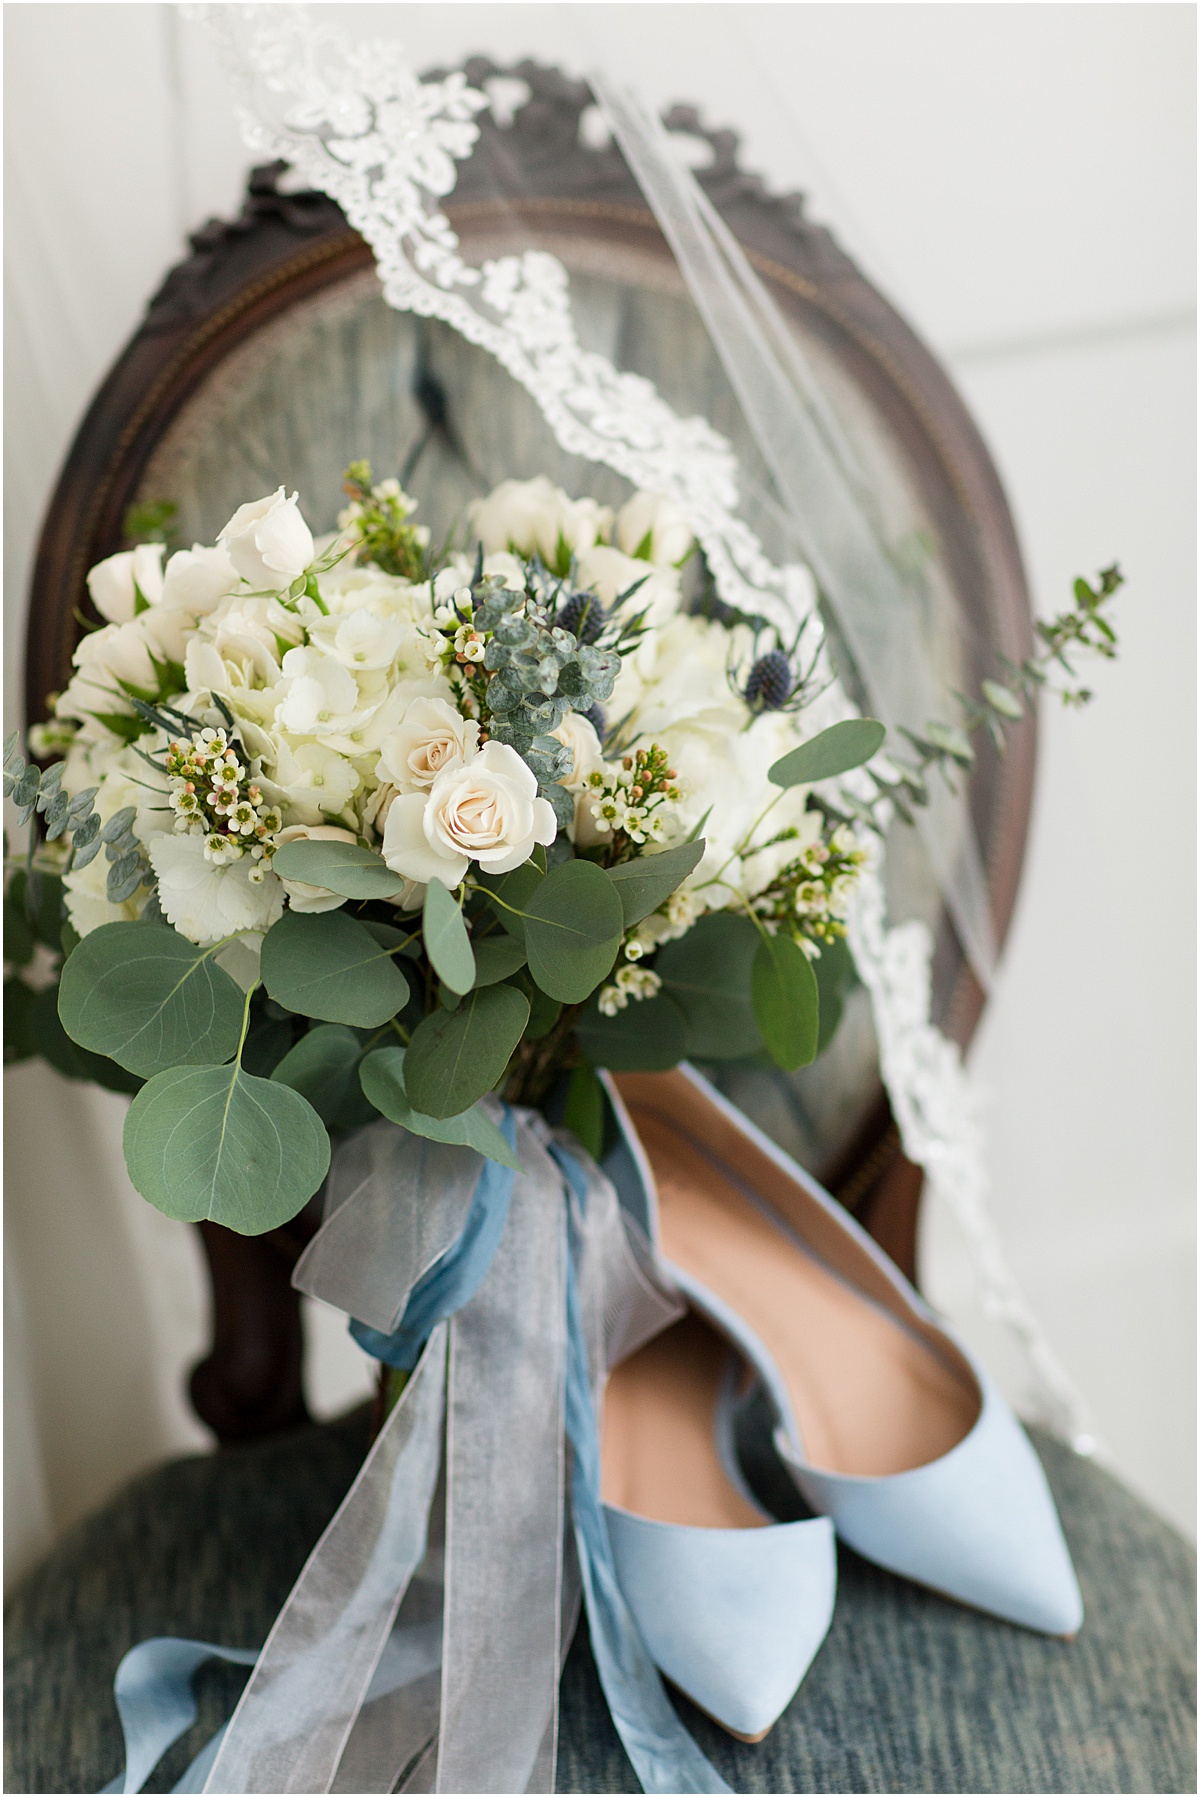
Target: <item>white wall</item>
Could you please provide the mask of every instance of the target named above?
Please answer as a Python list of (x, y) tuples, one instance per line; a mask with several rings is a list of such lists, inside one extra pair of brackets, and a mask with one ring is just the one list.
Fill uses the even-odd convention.
[[(973, 1059), (989, 1110), (997, 1216), (1009, 1253), (1123, 1476), (1184, 1528), (1194, 1526), (1193, 1332), (1194, 10), (1186, 5), (443, 5), (318, 7), (352, 29), (402, 36), (420, 67), (479, 51), (631, 73), (652, 102), (688, 99), (743, 132), (746, 162), (809, 201), (951, 367), (992, 446), (1012, 499), (1040, 609), (1058, 608), (1073, 576), (1120, 556), (1130, 581), (1120, 608), (1122, 659), (1095, 674), (1096, 705), (1083, 716), (1046, 715), (1034, 832), (1016, 926)], [(17, 4), (5, 8), (7, 254), (7, 710), (15, 705), (29, 561), (41, 509), (82, 409), (189, 228), (236, 205), (246, 161), (208, 41), (171, 6)], [(117, 1152), (122, 1103), (28, 1066), (8, 1074), (7, 1559), (17, 1568), (132, 1471), (204, 1439), (181, 1398), (182, 1375), (205, 1339), (205, 1294), (192, 1233), (168, 1224), (130, 1191)], [(973, 1309), (970, 1274), (949, 1223), (926, 1216), (924, 1281), (1020, 1395), (1022, 1368)], [(364, 1387), (365, 1369), (330, 1312), (315, 1321), (314, 1398), (325, 1413)]]

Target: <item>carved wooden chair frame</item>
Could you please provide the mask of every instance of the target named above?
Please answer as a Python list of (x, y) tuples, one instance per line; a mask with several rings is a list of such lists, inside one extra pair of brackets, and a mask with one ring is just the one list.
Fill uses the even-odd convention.
[[(189, 258), (171, 270), (87, 411), (51, 500), (33, 575), (26, 669), (27, 716), (42, 717), (48, 694), (64, 687), (80, 630), (77, 613), (90, 614), (87, 568), (122, 546), (122, 522), (152, 455), (180, 408), (227, 355), (292, 306), (373, 266), (371, 252), (334, 203), (320, 194), (280, 192), (283, 164), (253, 169), (243, 210), (233, 222), (211, 221), (191, 236)], [(997, 652), (1020, 661), (1032, 647), (1029, 599), (1011, 516), (989, 454), (946, 374), (910, 329), (822, 228), (807, 219), (800, 196), (777, 197), (738, 165), (735, 134), (706, 128), (692, 107), (675, 107), (667, 125), (708, 142), (712, 161), (697, 176), (785, 312), (821, 338), (885, 423), (928, 512), (984, 676)], [(462, 230), (492, 207), (486, 174), (499, 158), (511, 191), (516, 170), (520, 211), (550, 227), (584, 228), (613, 243), (661, 244), (659, 229), (617, 151), (582, 142), (579, 120), (591, 97), (586, 85), (530, 62), (505, 69), (476, 57), (464, 69), (475, 87), (501, 75), (525, 83), (530, 97), (503, 127), (483, 114), (481, 144), (463, 171), (447, 215)], [(289, 1226), (249, 1239), (201, 1223), (213, 1290), (212, 1349), (191, 1376), (191, 1401), (222, 1443), (257, 1437), (304, 1421), (302, 1321), (289, 1273), (317, 1221), (313, 1204)], [(1003, 759), (984, 743), (970, 781), (970, 803), (982, 846), (996, 932), (1002, 941), (1015, 903), (1030, 809), (1036, 745), (1036, 721), (1030, 716), (1014, 729)], [(904, 1158), (886, 1099), (880, 1101), (830, 1179), (831, 1187), (907, 1273), (914, 1274), (921, 1172)], [(984, 997), (945, 918), (934, 957), (937, 1021), (965, 1048), (980, 1016)]]

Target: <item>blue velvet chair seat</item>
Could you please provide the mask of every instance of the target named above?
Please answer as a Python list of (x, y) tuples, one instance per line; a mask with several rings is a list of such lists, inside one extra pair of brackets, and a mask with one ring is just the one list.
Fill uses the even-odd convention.
[[(763, 1744), (740, 1745), (680, 1699), (689, 1726), (735, 1790), (749, 1792), (1183, 1792), (1196, 1790), (1194, 1734), (1194, 1554), (1183, 1540), (1107, 1474), (1045, 1438), (1037, 1437), (1083, 1587), (1088, 1619), (1074, 1644), (1051, 1640), (958, 1607), (841, 1551), (834, 1625), (795, 1700)], [(173, 1462), (139, 1479), (105, 1509), (75, 1529), (11, 1597), (6, 1618), (6, 1791), (96, 1792), (119, 1771), (123, 1749), (111, 1692), (113, 1671), (128, 1646), (152, 1634), (179, 1634), (238, 1646), (259, 1645), (311, 1547), (354, 1476), (367, 1444), (367, 1417), (359, 1412), (338, 1422), (215, 1455)], [(634, 1781), (604, 1706), (582, 1625), (564, 1674), (558, 1784), (561, 1791), (629, 1792)], [(198, 1675), (199, 1719), (148, 1787), (166, 1791), (231, 1707), (243, 1675), (215, 1666)], [(750, 1443), (750, 1470), (761, 1494), (785, 1512), (790, 1488), (771, 1489), (772, 1468)]]

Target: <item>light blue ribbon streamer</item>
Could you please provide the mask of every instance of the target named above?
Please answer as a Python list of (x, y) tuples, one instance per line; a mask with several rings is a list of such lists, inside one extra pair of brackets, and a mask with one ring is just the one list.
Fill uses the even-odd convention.
[[(253, 1666), (259, 1651), (227, 1648), (203, 1642), (169, 1637), (154, 1637), (134, 1646), (121, 1661), (114, 1679), (114, 1695), (125, 1743), (126, 1771), (103, 1788), (104, 1793), (140, 1792), (160, 1759), (196, 1720), (197, 1707), (192, 1687), (193, 1676), (200, 1665), (215, 1657), (237, 1665)], [(220, 1737), (210, 1741), (185, 1772), (175, 1791), (201, 1790)]]
[[(676, 1714), (619, 1587), (600, 1496), (599, 1436), (589, 1377), (587, 1353), (581, 1321), (576, 1271), (576, 1243), (574, 1230), (567, 1265), (567, 1311), (568, 1345), (565, 1424), (574, 1455), (571, 1486), (574, 1528), (593, 1655), (611, 1716), (643, 1790), (648, 1793), (728, 1793), (731, 1789), (702, 1752)], [(546, 1143), (581, 1208), (586, 1205), (587, 1179), (581, 1167), (559, 1142)]]
[[(573, 1450), (572, 1495), (574, 1529), (594, 1658), (611, 1715), (643, 1790), (652, 1793), (727, 1793), (731, 1790), (697, 1746), (673, 1708), (619, 1588), (600, 1497), (599, 1442), (577, 1286), (578, 1233), (571, 1228), (566, 1291), (567, 1324), (566, 1431)], [(198, 1712), (190, 1683), (198, 1666), (213, 1657), (252, 1667), (257, 1651), (220, 1648), (207, 1643), (160, 1637), (132, 1648), (119, 1665), (113, 1689), (126, 1744), (126, 1772), (103, 1789), (107, 1793), (140, 1791), (163, 1754), (193, 1723)], [(486, 1160), (460, 1239), (415, 1286), (398, 1329), (389, 1336), (352, 1321), (351, 1331), (363, 1347), (388, 1364), (410, 1371), (434, 1326), (469, 1302), (484, 1281), (507, 1221), (515, 1177), (512, 1170)], [(399, 1654), (393, 1669), (385, 1656), (367, 1697), (380, 1696), (433, 1665), (423, 1641), (419, 1652)], [(177, 1793), (201, 1791), (226, 1731), (224, 1726), (197, 1756), (174, 1788)], [(553, 1139), (546, 1144), (581, 1210), (586, 1206), (588, 1182), (581, 1165)], [(516, 1145), (516, 1119), (506, 1106), (501, 1126), (511, 1147)]]
[[(465, 1306), (476, 1293), (489, 1269), (506, 1224), (515, 1180), (515, 1170), (492, 1160), (485, 1160), (462, 1232), (456, 1243), (422, 1276), (413, 1289), (398, 1328), (388, 1335), (352, 1318), (349, 1327), (351, 1335), (368, 1354), (394, 1368), (410, 1372), (415, 1366), (425, 1343), (436, 1324)], [(510, 1148), (516, 1149), (516, 1120), (507, 1106), (499, 1125)]]

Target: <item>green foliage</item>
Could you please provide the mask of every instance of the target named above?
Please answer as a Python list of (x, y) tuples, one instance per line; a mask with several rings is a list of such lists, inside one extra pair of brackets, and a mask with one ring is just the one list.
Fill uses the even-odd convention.
[(845, 938), (837, 938), (833, 942), (822, 945), (819, 959), (812, 965), (817, 984), (819, 1000), (819, 1031), (817, 1052), (818, 1057), (831, 1042), (841, 1021), (847, 997), (859, 982), (852, 955)]
[(352, 1089), (361, 1056), (361, 1043), (354, 1031), (344, 1025), (320, 1024), (309, 1030), (276, 1064), (270, 1077), (297, 1092), (309, 1102), (325, 1124), (330, 1125), (342, 1109)]
[(702, 858), (706, 845), (703, 837), (660, 853), (642, 855), (606, 870), (606, 876), (616, 888), (621, 901), (625, 929), (629, 929), (659, 907), (682, 882)]
[[(18, 734), (14, 731), (5, 741), (3, 751), (3, 794), (12, 798), (20, 823), (25, 826), (36, 813), (42, 815), (44, 833), (48, 841), (54, 841), (66, 833), (71, 833), (72, 846), (67, 865), (81, 868), (87, 865), (99, 850), (100, 823), (92, 807), (98, 788), (90, 787), (71, 797), (60, 788), (65, 764), (57, 761), (43, 770), (26, 762), (18, 747)], [(36, 828), (31, 843), (31, 857), (37, 841)]]
[(171, 501), (146, 501), (132, 503), (126, 510), (123, 521), (123, 537), (130, 547), (145, 543), (163, 543), (169, 551), (179, 546), (181, 541), (176, 522), (179, 507)]
[(544, 877), (545, 871), (528, 862), (509, 873), (501, 876), (478, 875), (478, 885), (490, 898), (492, 910), (504, 929), (521, 943), (525, 942), (525, 924), (524, 909)]
[(476, 962), (460, 905), (439, 880), (434, 879), (427, 884), (423, 912), (423, 936), (430, 963), (442, 982), (454, 993), (461, 996), (476, 984)]
[(370, 462), (362, 460), (349, 464), (343, 479), (343, 488), (350, 502), (351, 528), (358, 541), (358, 558), (379, 568), (385, 573), (418, 581), (426, 576), (425, 554), (418, 530), (407, 521), (417, 506), (395, 480), (374, 484)]
[(387, 865), (377, 852), (357, 844), (324, 840), (300, 839), (285, 844), (276, 850), (272, 860), (272, 870), (283, 878), (319, 886), (353, 900), (385, 899), (396, 896), (402, 890), (403, 882)]
[(584, 1055), (595, 1065), (618, 1071), (663, 1071), (675, 1066), (686, 1056), (684, 1017), (677, 1004), (669, 997), (661, 994), (626, 1007), (611, 1017), (600, 1014), (594, 998), (580, 1015), (576, 1024), (577, 1041)]
[(125, 1158), (133, 1184), (146, 1199), (169, 1216), (186, 1221), (212, 1220), (243, 1234), (259, 1234), (288, 1222), (317, 1190), (328, 1169), (331, 1148), (325, 1125), (309, 1103), (285, 1084), (248, 1075), (237, 1062), (224, 1066), (174, 1066), (152, 1078), (135, 1097), (127, 1117), (124, 1134)]
[(800, 785), (811, 785), (859, 767), (877, 753), (886, 735), (886, 727), (875, 719), (857, 717), (834, 724), (778, 760), (769, 770), (769, 777), (774, 784), (784, 788)]
[[(1036, 650), (1019, 663), (999, 657), (1006, 678), (982, 680), (978, 700), (956, 692), (960, 723), (929, 722), (923, 732), (900, 729), (912, 752), (908, 757), (888, 751), (897, 774), (893, 780), (869, 769), (878, 798), (888, 798), (904, 821), (914, 823), (913, 808), (928, 803), (928, 776), (934, 767), (953, 790), (959, 778), (973, 766), (977, 755), (970, 738), (983, 728), (1000, 754), (1005, 751), (1007, 730), (1035, 705), (1040, 690), (1055, 691), (1065, 705), (1078, 707), (1090, 702), (1092, 691), (1078, 684), (1074, 658), (1080, 652), (1111, 660), (1117, 655), (1118, 639), (1104, 609), (1125, 581), (1118, 565), (1102, 569), (1094, 585), (1080, 578), (1074, 582), (1074, 605), (1050, 620), (1035, 620)], [(875, 824), (871, 806), (848, 803), (850, 812), (869, 824)], [(1066, 673), (1069, 684), (1053, 687), (1050, 678), (1056, 668)]]
[(244, 1004), (243, 994), (231, 977), (215, 964), (214, 950), (197, 948), (168, 926), (138, 922), (106, 924), (83, 938), (63, 967), (58, 1011), (68, 1035), (83, 1048), (111, 1058), (133, 1073), (148, 1077), (170, 1067), (228, 1061), (238, 1048)]
[(603, 1152), (605, 1112), (605, 1097), (603, 1089), (592, 1066), (585, 1061), (579, 1063), (572, 1071), (568, 1087), (563, 1122), (566, 1128), (571, 1129), (586, 1152), (599, 1162)]
[(782, 932), (761, 938), (751, 969), (751, 992), (754, 1015), (766, 1047), (776, 1065), (791, 1071), (816, 1058), (819, 1037), (818, 988), (811, 962), (796, 942)]
[(392, 957), (363, 925), (339, 910), (322, 913), (299, 913), (288, 909), (267, 933), (262, 948), (262, 978), (270, 996), (290, 1011), (321, 1020), (370, 1028), (384, 1024), (407, 1004), (410, 988)]
[(543, 878), (524, 908), (526, 949), (530, 974), (544, 993), (564, 1003), (584, 1002), (609, 971), (619, 949), (624, 923), (623, 905), (614, 885), (602, 870), (585, 860), (571, 860), (556, 867)]
[[(724, 910), (701, 917), (683, 937), (662, 947), (654, 965), (663, 983), (662, 993), (677, 1005), (684, 1023), (684, 1056), (710, 1062), (738, 1059), (760, 1052), (763, 1042), (750, 1000), (751, 969), (760, 939), (754, 924), (746, 916)], [(627, 1006), (630, 1015), (645, 1011), (646, 1000)]]
[(513, 986), (501, 983), (470, 992), (453, 1011), (439, 1010), (424, 1018), (412, 1035), (405, 1063), (405, 1082), (409, 1101), (420, 1113), (441, 1120), (463, 1112), (498, 1083), (523, 1034), (530, 1013), (527, 999)]
[(404, 1079), (405, 1049), (388, 1045), (364, 1057), (360, 1072), (363, 1091), (375, 1108), (392, 1121), (420, 1136), (443, 1142), (467, 1145), (483, 1155), (519, 1171), (519, 1163), (500, 1130), (476, 1102), (457, 1116), (437, 1118), (414, 1111), (408, 1100)]
[(476, 969), (474, 983), (475, 987), (483, 987), (508, 978), (524, 966), (526, 957), (523, 943), (511, 934), (487, 936), (473, 941), (472, 946)]

